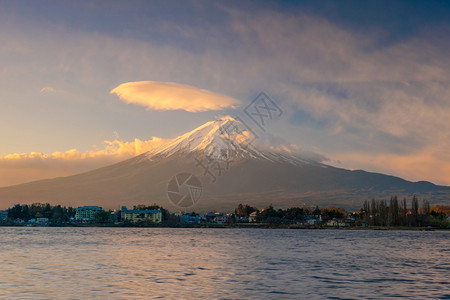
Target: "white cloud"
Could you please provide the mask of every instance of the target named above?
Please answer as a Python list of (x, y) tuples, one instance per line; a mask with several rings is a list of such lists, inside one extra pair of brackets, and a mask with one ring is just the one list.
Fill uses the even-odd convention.
[(43, 87), (40, 91), (40, 93), (55, 93), (56, 91), (54, 88), (50, 87)]
[(213, 93), (209, 91), (191, 86), (170, 82), (139, 81), (141, 82), (130, 82), (122, 84), (110, 91), (110, 93), (118, 95), (123, 102), (135, 104), (146, 107), (153, 110), (184, 110), (190, 112), (199, 112), (213, 110), (222, 110), (228, 108), (235, 108), (239, 101), (230, 97)]

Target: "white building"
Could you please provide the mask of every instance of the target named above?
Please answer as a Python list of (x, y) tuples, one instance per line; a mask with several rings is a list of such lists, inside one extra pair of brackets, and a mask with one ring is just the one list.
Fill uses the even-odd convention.
[(126, 206), (123, 206), (121, 212), (121, 220), (124, 221), (128, 221), (132, 223), (134, 223), (144, 221), (149, 221), (153, 223), (162, 223), (162, 211), (160, 210), (136, 209), (136, 207), (135, 206), (133, 210), (128, 210)]
[(249, 218), (248, 218), (250, 223), (255, 222), (256, 222), (257, 212), (256, 211), (252, 212), (249, 216)]
[(83, 222), (90, 222), (95, 220), (95, 216), (98, 212), (102, 211), (102, 208), (97, 206), (82, 206), (84, 207), (79, 207), (76, 209), (75, 220)]
[(214, 219), (214, 223), (219, 224), (223, 224), (228, 222), (228, 217), (225, 213), (221, 213), (217, 215)]

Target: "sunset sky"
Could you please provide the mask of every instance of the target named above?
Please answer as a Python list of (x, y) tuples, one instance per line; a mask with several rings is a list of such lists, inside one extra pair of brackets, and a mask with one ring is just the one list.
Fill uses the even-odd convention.
[(32, 180), (69, 175), (114, 163), (141, 153), (219, 116), (242, 116), (244, 107), (262, 90), (279, 105), (284, 114), (266, 126), (274, 146), (317, 153), (326, 164), (349, 169), (361, 169), (395, 175), (412, 181), (425, 180), (450, 186), (450, 1), (148, 1), (0, 1), (0, 187)]

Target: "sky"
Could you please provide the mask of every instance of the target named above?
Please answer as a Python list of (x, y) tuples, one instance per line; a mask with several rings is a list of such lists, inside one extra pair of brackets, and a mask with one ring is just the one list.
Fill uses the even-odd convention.
[(284, 112), (267, 125), (266, 131), (276, 147), (316, 153), (323, 163), (346, 169), (360, 169), (394, 175), (413, 181), (425, 180), (442, 185), (450, 185), (450, 57), (450, 1), (444, 1), (126, 1), (0, 1), (0, 187), (40, 179), (70, 175), (108, 165), (144, 152), (220, 116), (242, 116), (244, 108), (263, 90)]

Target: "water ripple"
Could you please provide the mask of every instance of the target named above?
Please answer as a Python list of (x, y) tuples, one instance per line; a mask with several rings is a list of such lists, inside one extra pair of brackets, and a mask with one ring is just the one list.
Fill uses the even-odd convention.
[(198, 298), (213, 299), (368, 299), (393, 298), (426, 299), (450, 299), (448, 291), (450, 267), (448, 259), (450, 233), (445, 232), (359, 231), (252, 229), (180, 229), (158, 228), (4, 228), (0, 229), (0, 259), (2, 263), (0, 274), (0, 299), (76, 299), (95, 298), (118, 299), (130, 298), (139, 299), (171, 299), (175, 298), (192, 299)]

